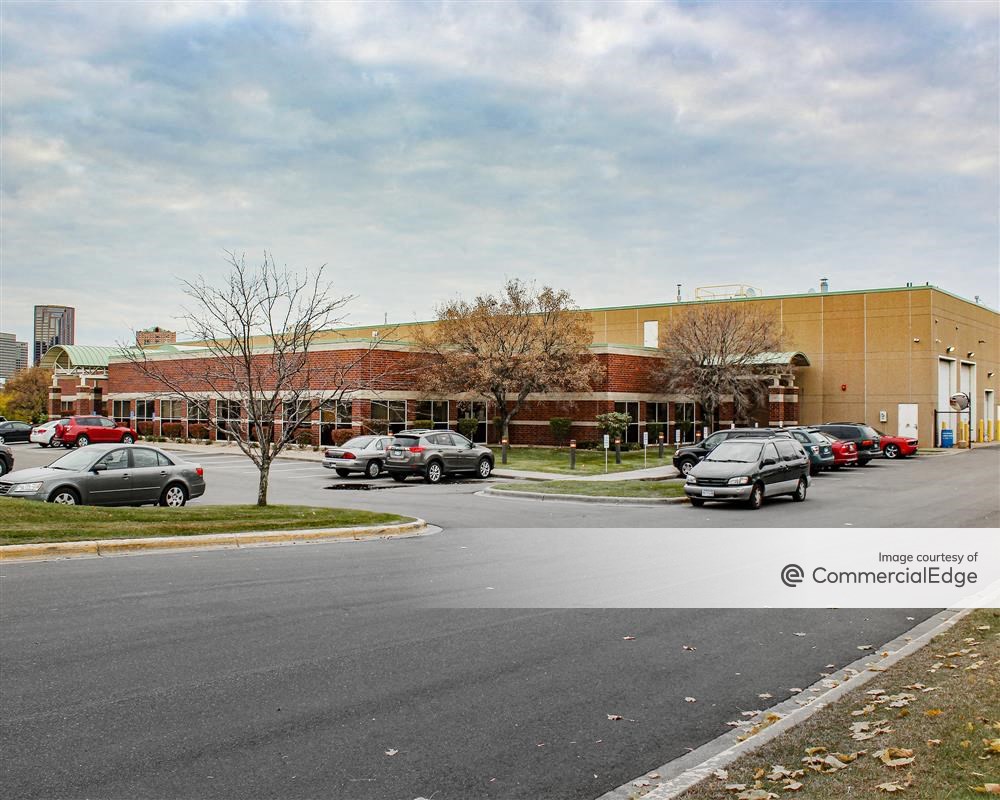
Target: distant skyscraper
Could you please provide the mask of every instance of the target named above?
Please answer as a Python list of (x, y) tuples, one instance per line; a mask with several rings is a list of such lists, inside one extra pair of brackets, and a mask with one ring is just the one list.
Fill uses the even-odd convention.
[(75, 344), (75, 309), (71, 307), (44, 305), (35, 305), (34, 310), (34, 338), (33, 363), (37, 365), (44, 354), (49, 348), (57, 344), (66, 345)]
[(16, 334), (4, 333), (0, 332), (0, 384), (20, 370), (28, 366), (28, 343), (16, 341)]

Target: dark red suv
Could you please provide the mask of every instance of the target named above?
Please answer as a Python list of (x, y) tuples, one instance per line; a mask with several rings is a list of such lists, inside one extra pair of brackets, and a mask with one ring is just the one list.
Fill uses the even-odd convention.
[(69, 447), (77, 446), (81, 447), (93, 443), (119, 443), (132, 444), (138, 437), (137, 432), (130, 427), (120, 424), (109, 418), (101, 416), (73, 416), (67, 418), (69, 424), (60, 424), (56, 426), (51, 445)]

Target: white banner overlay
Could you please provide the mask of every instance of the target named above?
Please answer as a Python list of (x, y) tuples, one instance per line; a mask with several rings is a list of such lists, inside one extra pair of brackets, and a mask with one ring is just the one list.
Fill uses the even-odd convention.
[(630, 529), (544, 529), (479, 529), (461, 569), (445, 575), (413, 576), (428, 604), (434, 607), (530, 608), (956, 608), (1000, 605), (1000, 545), (996, 531), (980, 529)]

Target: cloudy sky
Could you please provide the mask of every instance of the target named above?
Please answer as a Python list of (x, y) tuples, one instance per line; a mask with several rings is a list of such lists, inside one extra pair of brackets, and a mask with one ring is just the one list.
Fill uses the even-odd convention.
[(328, 264), (339, 293), (355, 294), (350, 322), (425, 319), (443, 298), (494, 289), (509, 275), (566, 287), (584, 307), (673, 299), (676, 284), (751, 283), (770, 293), (806, 291), (825, 275), (836, 290), (929, 282), (998, 306), (998, 7), (995, 2), (813, 3), (170, 3), (6, 2), (2, 6), (2, 258), (0, 328), (30, 339), (31, 306), (45, 302), (76, 305), (79, 343), (110, 344), (149, 324), (173, 326), (184, 300), (177, 280), (223, 273), (225, 248), (245, 252), (252, 261), (266, 248), (292, 268)]

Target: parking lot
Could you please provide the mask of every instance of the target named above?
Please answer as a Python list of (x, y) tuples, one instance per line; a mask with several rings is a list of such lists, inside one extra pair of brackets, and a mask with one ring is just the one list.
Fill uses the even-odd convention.
[[(281, 458), (272, 466), (269, 502), (356, 508), (416, 515), (444, 528), (521, 527), (845, 527), (906, 527), (997, 526), (1000, 522), (996, 485), (1000, 485), (1000, 447), (890, 461), (878, 458), (865, 467), (848, 468), (815, 477), (806, 503), (793, 503), (788, 497), (769, 500), (759, 512), (735, 506), (709, 504), (699, 510), (685, 504), (662, 506), (543, 503), (526, 499), (487, 497), (479, 493), (488, 482), (471, 478), (449, 479), (433, 487), (415, 478), (399, 484), (386, 477), (370, 480), (360, 477), (341, 478), (317, 462)], [(255, 502), (257, 468), (242, 454), (207, 448), (175, 454), (204, 465), (208, 490), (198, 503), (231, 504)], [(63, 453), (20, 443), (13, 446), (17, 469), (46, 465)]]

